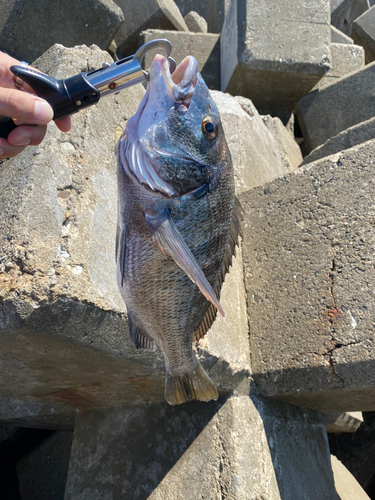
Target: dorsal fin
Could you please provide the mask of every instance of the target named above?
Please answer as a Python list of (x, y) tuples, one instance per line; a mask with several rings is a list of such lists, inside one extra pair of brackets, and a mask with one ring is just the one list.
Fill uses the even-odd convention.
[[(235, 254), (236, 247), (239, 243), (239, 236), (244, 237), (241, 228), (241, 221), (243, 220), (242, 209), (239, 200), (235, 196), (234, 201), (233, 210), (230, 228), (230, 234), (221, 270), (218, 281), (213, 289), (219, 301), (222, 285), (232, 263), (232, 259)], [(198, 340), (203, 337), (211, 327), (216, 318), (217, 310), (211, 303), (206, 313), (199, 326), (193, 333), (193, 342)]]
[(224, 318), (224, 312), (222, 307), (216, 297), (216, 294), (209, 283), (197, 261), (178, 230), (171, 217), (169, 209), (165, 209), (156, 215), (150, 215), (145, 212), (145, 218), (152, 237), (162, 254), (166, 254), (173, 258), (176, 263), (187, 275), (191, 280), (199, 289), (203, 296), (215, 306)]

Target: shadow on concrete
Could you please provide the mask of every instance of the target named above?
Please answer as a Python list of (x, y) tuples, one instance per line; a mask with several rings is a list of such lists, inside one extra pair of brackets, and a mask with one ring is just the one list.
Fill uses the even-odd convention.
[(281, 500), (294, 500), (298, 499), (309, 500), (332, 500), (336, 495), (330, 461), (330, 455), (323, 415), (318, 412), (271, 400), (258, 396), (252, 396), (252, 400), (262, 420), (275, 473)]
[(146, 500), (205, 428), (224, 403), (224, 398), (205, 404), (198, 402), (191, 402), (175, 407), (164, 404), (154, 404), (131, 407), (113, 408), (106, 410), (86, 411), (79, 414), (77, 418), (66, 492), (66, 500), (104, 497), (110, 489), (111, 498), (131, 498), (135, 500)]
[(0, 496), (2, 500), (22, 500), (17, 470), (17, 463), (21, 458), (29, 453), (44, 440), (50, 436), (55, 431), (38, 429), (13, 428), (8, 430), (9, 434), (7, 438), (0, 442)]
[(352, 411), (375, 411), (375, 358), (361, 361), (350, 361), (343, 363), (334, 363), (318, 366), (270, 371), (266, 373), (258, 373), (254, 370), (252, 375), (260, 394), (265, 397), (281, 401), (298, 406), (312, 409), (325, 413), (338, 413)]
[(375, 499), (375, 412), (364, 412), (363, 417), (364, 421), (355, 433), (333, 433), (328, 435), (329, 442), (331, 453), (337, 457), (353, 475), (372, 500)]

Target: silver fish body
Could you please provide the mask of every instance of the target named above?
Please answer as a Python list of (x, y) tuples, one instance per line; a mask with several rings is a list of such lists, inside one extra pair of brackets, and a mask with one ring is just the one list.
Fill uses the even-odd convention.
[(178, 404), (191, 399), (207, 401), (218, 397), (216, 388), (203, 369), (193, 353), (192, 342), (205, 334), (215, 319), (217, 310), (223, 312), (219, 302), (220, 289), (231, 262), (240, 231), (239, 221), (241, 216), (234, 194), (234, 183), (232, 163), (221, 125), (218, 111), (201, 76), (196, 73), (196, 61), (190, 57), (183, 61), (173, 76), (177, 82), (172, 82), (167, 61), (157, 55), (150, 72), (150, 85), (136, 115), (130, 119), (118, 146), (118, 186), (119, 204), (116, 248), (118, 285), (128, 310), (130, 335), (137, 348), (155, 349), (157, 345), (164, 355), (166, 368), (165, 398), (171, 404)]

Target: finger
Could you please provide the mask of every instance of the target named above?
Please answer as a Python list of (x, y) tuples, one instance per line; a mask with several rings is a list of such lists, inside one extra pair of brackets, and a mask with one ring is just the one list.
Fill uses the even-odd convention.
[(24, 122), (39, 124), (45, 124), (52, 120), (53, 116), (53, 111), (50, 105), (42, 99), (26, 92), (4, 88), (0, 88), (0, 115), (8, 116)]
[(57, 127), (63, 132), (67, 132), (70, 130), (71, 126), (71, 117), (69, 116), (67, 117), (62, 119), (55, 122)]
[(8, 143), (6, 139), (0, 139), (0, 160), (4, 160), (5, 159), (14, 157), (23, 151), (26, 147), (27, 146), (13, 146)]
[(15, 65), (19, 65), (21, 62), (11, 57), (6, 54), (0, 52), (0, 85), (4, 87), (11, 88), (15, 88), (14, 75), (10, 70), (10, 66)]
[[(20, 65), (20, 61), (19, 61), (4, 53), (0, 52), (0, 86), (2, 87), (15, 89), (15, 76), (10, 70), (10, 66), (16, 65)], [(27, 92), (35, 94), (35, 92), (27, 83), (23, 83), (22, 87)], [(30, 67), (32, 69), (39, 71), (34, 68)]]
[(16, 146), (39, 145), (42, 141), (46, 133), (47, 127), (46, 125), (39, 125), (31, 126), (21, 125), (23, 126), (18, 126), (8, 135), (7, 140), (10, 146)]

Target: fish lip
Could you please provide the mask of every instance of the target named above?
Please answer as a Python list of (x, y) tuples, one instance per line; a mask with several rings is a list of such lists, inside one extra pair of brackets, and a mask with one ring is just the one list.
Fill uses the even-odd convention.
[(156, 55), (153, 61), (150, 71), (150, 81), (149, 85), (152, 86), (153, 76), (159, 74), (161, 72), (168, 92), (173, 99), (177, 102), (185, 104), (187, 108), (189, 105), (195, 89), (197, 81), (197, 72), (198, 74), (197, 62), (194, 57), (188, 56), (177, 66), (172, 75), (170, 72), (170, 67), (167, 58), (160, 55)]

